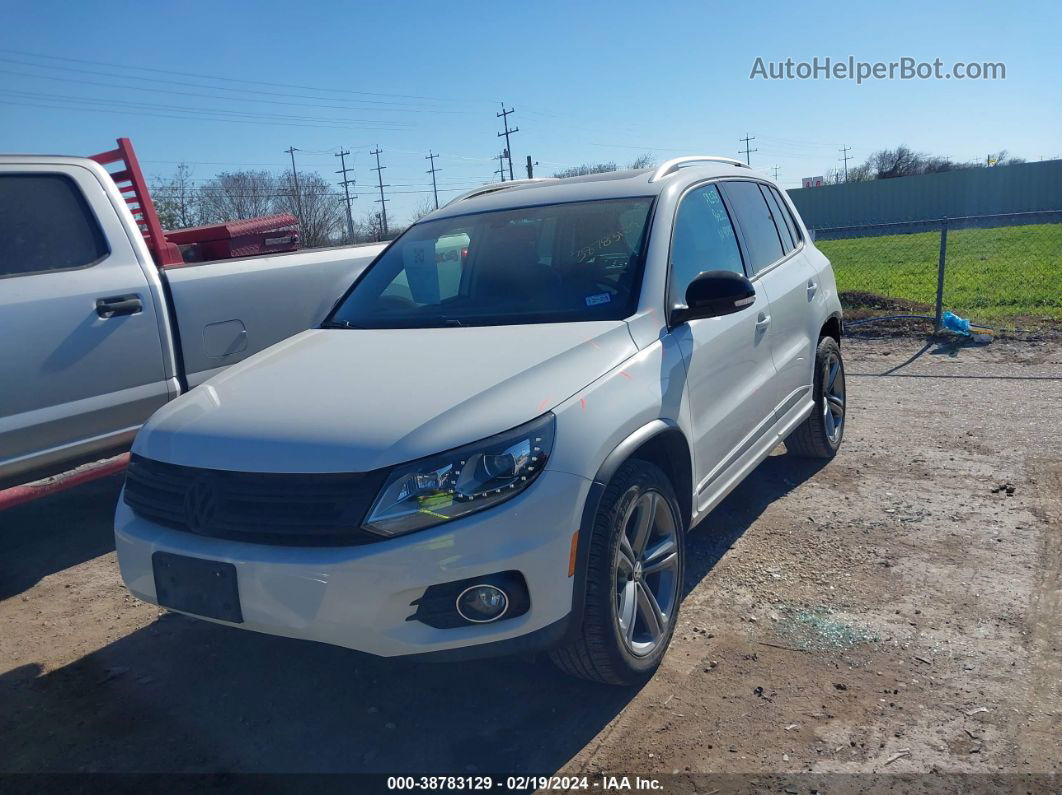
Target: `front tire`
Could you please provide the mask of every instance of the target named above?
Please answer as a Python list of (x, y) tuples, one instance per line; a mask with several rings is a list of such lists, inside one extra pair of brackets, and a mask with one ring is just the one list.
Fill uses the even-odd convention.
[(847, 397), (843, 362), (839, 345), (832, 337), (824, 337), (819, 341), (816, 352), (813, 388), (814, 408), (808, 418), (792, 432), (785, 442), (788, 453), (801, 457), (827, 459), (835, 456), (841, 444), (846, 422)]
[(685, 523), (671, 483), (658, 466), (635, 458), (620, 467), (604, 492), (592, 529), (586, 572), (586, 596), (581, 625), (574, 640), (550, 652), (551, 659), (562, 671), (579, 677), (613, 685), (633, 685), (648, 679), (657, 669), (671, 641), (676, 623), (683, 584)]

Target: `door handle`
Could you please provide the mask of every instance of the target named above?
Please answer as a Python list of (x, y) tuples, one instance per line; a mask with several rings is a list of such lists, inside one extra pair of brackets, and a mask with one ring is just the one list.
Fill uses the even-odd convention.
[(817, 283), (813, 280), (809, 280), (807, 284), (807, 297), (809, 301), (813, 299), (817, 291)]
[(771, 321), (771, 317), (769, 314), (761, 312), (758, 317), (756, 322), (756, 326), (758, 330), (766, 330), (769, 326)]
[(96, 313), (102, 318), (109, 318), (122, 315), (133, 315), (143, 311), (143, 303), (137, 295), (125, 295), (96, 299)]

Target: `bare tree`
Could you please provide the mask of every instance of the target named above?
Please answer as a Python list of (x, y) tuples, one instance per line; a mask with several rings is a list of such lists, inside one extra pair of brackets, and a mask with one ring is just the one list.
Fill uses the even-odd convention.
[(949, 157), (915, 152), (904, 144), (894, 149), (881, 150), (872, 154), (861, 168), (865, 169), (870, 179), (886, 179), (905, 176), (943, 172), (969, 168), (975, 164), (954, 161)]
[(265, 171), (222, 172), (199, 188), (202, 223), (218, 223), (231, 220), (252, 218), (277, 212), (277, 200), (281, 189), (275, 176)]
[(638, 170), (652, 167), (656, 165), (655, 159), (651, 153), (644, 153), (633, 160), (627, 167), (629, 170)]
[(411, 215), (410, 224), (414, 223), (435, 210), (435, 205), (434, 200), (431, 196), (427, 196), (420, 204), (415, 207)]
[(617, 170), (617, 164), (613, 161), (594, 164), (589, 164), (585, 163), (578, 166), (567, 168), (553, 174), (554, 178), (567, 178), (592, 174), (612, 172)]
[(181, 162), (177, 167), (173, 176), (169, 179), (157, 178), (150, 187), (151, 196), (161, 224), (165, 230), (191, 227), (199, 224), (199, 196), (191, 176), (193, 172), (187, 163)]
[(300, 172), (298, 176), (298, 200), (296, 200), (294, 182), (291, 174), (287, 173), (278, 180), (280, 190), (275, 203), (275, 212), (287, 212), (300, 218), (301, 238), (303, 247), (312, 248), (335, 244), (345, 216), (342, 198), (324, 178), (313, 172)]
[(1021, 164), (1027, 161), (1023, 158), (1009, 156), (1008, 150), (1004, 149), (996, 153), (989, 154), (984, 165), (999, 166)]
[(378, 242), (384, 239), (382, 215), (379, 210), (371, 210), (359, 226), (364, 230), (365, 237), (370, 241)]

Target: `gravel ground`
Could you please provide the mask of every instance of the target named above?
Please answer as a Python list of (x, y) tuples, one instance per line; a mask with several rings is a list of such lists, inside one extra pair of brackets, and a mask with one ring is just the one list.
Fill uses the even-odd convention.
[(110, 520), (121, 479), (106, 479), (0, 513), (0, 771), (512, 773), (1058, 773), (1062, 764), (1062, 628), (1062, 346), (1004, 342), (975, 348), (893, 339), (846, 342), (850, 414), (843, 452), (825, 467), (775, 453), (690, 535), (687, 588), (675, 641), (658, 675), (640, 690), (605, 688), (565, 678), (541, 658), (440, 665), (370, 658), (337, 648), (240, 632), (160, 611), (126, 594), (116, 568)]

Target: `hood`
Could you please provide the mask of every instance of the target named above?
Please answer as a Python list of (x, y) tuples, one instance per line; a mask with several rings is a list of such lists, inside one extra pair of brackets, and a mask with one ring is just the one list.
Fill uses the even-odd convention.
[(235, 365), (159, 410), (139, 432), (132, 451), (148, 458), (195, 467), (258, 472), (348, 472), (367, 471), (441, 452), (517, 426), (551, 409), (637, 352), (624, 321), (602, 321), (581, 323), (418, 329), (319, 329), (303, 332)]

